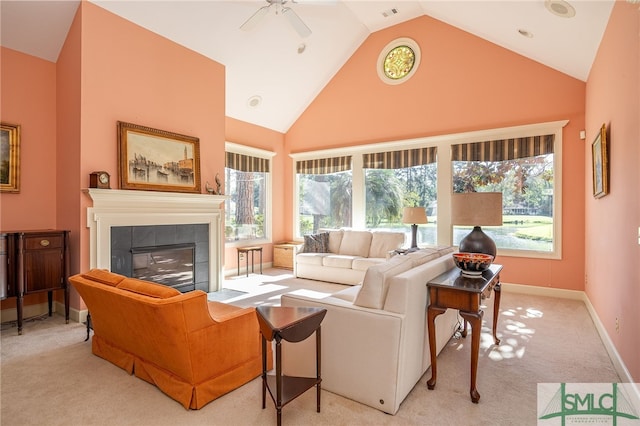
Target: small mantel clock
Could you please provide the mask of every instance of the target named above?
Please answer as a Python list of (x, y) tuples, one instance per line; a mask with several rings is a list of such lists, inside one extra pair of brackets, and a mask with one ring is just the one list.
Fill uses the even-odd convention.
[(106, 189), (110, 189), (110, 176), (108, 172), (102, 171), (98, 171), (90, 173), (90, 178), (89, 187), (92, 188)]

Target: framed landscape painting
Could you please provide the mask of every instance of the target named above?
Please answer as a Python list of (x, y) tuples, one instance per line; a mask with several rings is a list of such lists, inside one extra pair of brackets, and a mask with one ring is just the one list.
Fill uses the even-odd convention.
[(593, 179), (593, 197), (598, 198), (605, 196), (609, 191), (609, 181), (608, 183), (609, 169), (607, 139), (606, 125), (603, 123), (598, 135), (592, 144), (592, 157)]
[(12, 192), (16, 193), (20, 191), (19, 181), (20, 183), (20, 125), (1, 123), (0, 136), (0, 192)]
[(198, 138), (118, 121), (118, 146), (120, 189), (126, 189), (147, 190), (173, 192), (185, 192), (200, 193), (201, 180), (200, 173), (199, 142)]

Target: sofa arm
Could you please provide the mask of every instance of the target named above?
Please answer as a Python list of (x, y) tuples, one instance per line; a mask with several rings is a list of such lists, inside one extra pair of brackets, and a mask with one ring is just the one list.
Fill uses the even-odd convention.
[(235, 318), (241, 316), (246, 315), (251, 313), (256, 309), (249, 307), (245, 308), (241, 308), (236, 306), (218, 302), (210, 301), (208, 303), (208, 310), (211, 317), (215, 322), (221, 323)]
[[(258, 322), (254, 308), (245, 308), (225, 317), (219, 322), (214, 322), (209, 326), (189, 333), (188, 342), (191, 351), (194, 380), (198, 382), (241, 368), (246, 365), (261, 363), (261, 339)], [(269, 365), (271, 365), (271, 352), (268, 356)], [(272, 349), (268, 344), (269, 353)]]

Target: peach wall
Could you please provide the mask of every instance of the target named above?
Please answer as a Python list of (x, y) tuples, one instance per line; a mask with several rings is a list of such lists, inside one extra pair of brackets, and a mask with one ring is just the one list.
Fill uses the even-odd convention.
[[(54, 63), (21, 53), (4, 47), (0, 47), (0, 86), (2, 90), (0, 109), (0, 121), (21, 126), (20, 163), (20, 193), (0, 193), (0, 231), (48, 229), (57, 227), (56, 194), (56, 89), (55, 85), (56, 67)], [(24, 304), (43, 303), (47, 300), (46, 293), (25, 296)], [(1, 301), (0, 308), (6, 309), (15, 307), (15, 298)]]
[[(584, 198), (582, 193), (584, 170), (584, 142), (579, 139), (579, 131), (584, 129), (585, 83), (429, 17), (424, 16), (373, 34), (366, 40), (292, 127), (285, 137), (286, 151), (294, 152), (487, 129), (569, 119), (563, 133), (563, 260), (528, 259), (499, 256), (498, 261), (505, 265), (503, 277), (505, 282), (579, 290), (584, 287)], [(398, 37), (411, 37), (419, 43), (423, 59), (416, 74), (405, 83), (394, 86), (385, 84), (378, 78), (375, 66), (379, 53), (387, 43)], [(293, 183), (290, 172), (285, 175), (285, 192), (292, 192)], [(290, 207), (286, 212), (288, 221), (292, 220)], [(293, 163), (288, 160), (287, 167), (290, 171)]]
[[(277, 155), (272, 158), (271, 168), (272, 185), (273, 189), (272, 194), (272, 242), (279, 242), (285, 239), (287, 227), (285, 220), (286, 203), (291, 199), (290, 195), (281, 190), (284, 186), (283, 178), (285, 158), (284, 149), (284, 135), (278, 132), (235, 119), (226, 117), (226, 141), (273, 152)], [(237, 252), (234, 246), (225, 250), (225, 260), (224, 264), (226, 270), (237, 270)], [(273, 254), (272, 243), (263, 244), (263, 263), (272, 262)]]
[(20, 168), (20, 193), (0, 193), (0, 230), (22, 230), (50, 228), (56, 228), (56, 85), (56, 67), (54, 63), (21, 53), (1, 46), (1, 82), (2, 92), (0, 109), (2, 122), (21, 125)]
[[(587, 137), (584, 148), (585, 153), (586, 245), (586, 292), (598, 315), (635, 381), (640, 383), (640, 275), (638, 264), (640, 257), (639, 233), (640, 219), (640, 172), (638, 166), (640, 162), (640, 58), (640, 14), (638, 7), (618, 0), (614, 7), (605, 33), (588, 79), (586, 97), (586, 125)], [(603, 123), (608, 126), (610, 135), (610, 194), (597, 200), (592, 197), (591, 144)], [(619, 330), (615, 330), (616, 318), (619, 322)]]

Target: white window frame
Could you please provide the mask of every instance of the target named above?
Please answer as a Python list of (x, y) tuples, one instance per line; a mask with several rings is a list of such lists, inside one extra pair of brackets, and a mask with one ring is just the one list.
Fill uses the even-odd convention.
[(352, 177), (353, 191), (352, 195), (353, 229), (365, 229), (365, 206), (364, 173), (362, 166), (362, 154), (425, 147), (437, 147), (437, 199), (438, 203), (437, 218), (437, 245), (453, 245), (453, 227), (451, 223), (451, 198), (453, 183), (451, 153), (451, 145), (469, 143), (486, 140), (494, 140), (534, 136), (545, 134), (554, 134), (554, 180), (553, 189), (554, 193), (553, 212), (553, 250), (548, 252), (531, 250), (499, 249), (500, 256), (557, 259), (562, 259), (562, 161), (563, 129), (569, 120), (557, 121), (436, 136), (371, 144), (340, 148), (288, 154), (294, 160), (293, 175), (294, 194), (292, 230), (295, 240), (301, 240), (302, 236), (298, 235), (299, 225), (299, 194), (296, 177), (295, 162), (305, 160), (352, 155)]
[[(265, 237), (247, 240), (228, 242), (225, 239), (225, 247), (234, 248), (254, 244), (272, 243), (272, 223), (273, 219), (272, 208), (272, 197), (273, 189), (272, 182), (273, 164), (272, 160), (276, 153), (274, 152), (239, 144), (233, 142), (225, 141), (225, 157), (227, 152), (230, 152), (265, 159), (269, 161), (269, 168), (270, 172), (266, 173), (265, 190), (265, 216), (264, 220), (265, 232)], [(225, 207), (225, 220), (226, 218), (226, 205)]]

